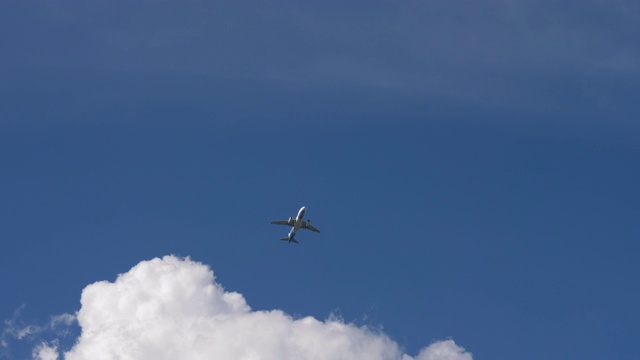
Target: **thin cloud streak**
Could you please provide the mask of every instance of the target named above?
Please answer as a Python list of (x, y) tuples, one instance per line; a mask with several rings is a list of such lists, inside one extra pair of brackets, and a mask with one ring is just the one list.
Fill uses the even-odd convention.
[[(576, 84), (575, 95), (590, 98), (592, 90), (619, 76), (638, 77), (640, 69), (640, 49), (636, 40), (640, 34), (640, 7), (631, 1), (563, 3), (540, 1), (504, 1), (448, 3), (415, 1), (400, 3), (377, 3), (365, 8), (349, 4), (295, 5), (190, 4), (177, 6), (173, 4), (130, 4), (124, 11), (110, 3), (74, 4), (56, 3), (38, 11), (26, 7), (23, 22), (43, 21), (55, 36), (44, 46), (29, 46), (45, 40), (37, 37), (11, 51), (2, 61), (9, 68), (25, 66), (24, 58), (36, 63), (45, 59), (49, 68), (85, 72), (116, 72), (216, 79), (261, 81), (287, 84), (302, 88), (312, 88), (319, 85), (381, 90), (419, 96), (445, 96), (459, 101), (500, 106), (526, 105), (547, 97), (550, 90), (567, 83)], [(41, 53), (54, 46), (58, 55), (54, 58)], [(104, 13), (119, 21), (106, 21)], [(583, 92), (580, 86), (588, 86), (591, 92)], [(22, 30), (25, 24), (11, 25)]]

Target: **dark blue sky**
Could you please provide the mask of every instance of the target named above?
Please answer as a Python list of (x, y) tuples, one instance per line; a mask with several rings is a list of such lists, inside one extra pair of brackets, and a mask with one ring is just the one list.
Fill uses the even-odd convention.
[[(280, 309), (292, 315), (325, 318), (333, 311), (351, 322), (381, 327), (411, 355), (434, 339), (451, 338), (474, 354), (474, 359), (633, 359), (638, 352), (640, 200), (640, 113), (636, 98), (640, 88), (640, 9), (636, 2), (436, 2), (301, 5), (245, 2), (241, 4), (163, 3), (5, 2), (0, 5), (0, 224), (0, 317), (10, 320), (23, 303), (20, 322), (45, 322), (52, 315), (78, 311), (81, 289), (96, 281), (113, 279), (141, 261), (171, 253), (210, 264), (222, 286), (243, 293), (252, 309)], [(293, 216), (302, 204), (321, 234), (301, 233), (298, 247), (277, 241), (288, 230), (267, 224), (271, 220)], [(6, 337), (14, 356), (37, 340)]]

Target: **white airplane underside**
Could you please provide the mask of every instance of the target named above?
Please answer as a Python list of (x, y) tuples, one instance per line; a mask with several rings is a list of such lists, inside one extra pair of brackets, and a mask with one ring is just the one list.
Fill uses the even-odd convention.
[(291, 217), (287, 220), (283, 220), (271, 221), (270, 224), (284, 225), (291, 226), (291, 229), (287, 237), (284, 237), (279, 240), (297, 243), (300, 242), (294, 237), (299, 229), (304, 229), (319, 233), (320, 231), (316, 228), (311, 225), (309, 220), (305, 221), (303, 219), (306, 209), (304, 206), (299, 210), (297, 217), (295, 218)]

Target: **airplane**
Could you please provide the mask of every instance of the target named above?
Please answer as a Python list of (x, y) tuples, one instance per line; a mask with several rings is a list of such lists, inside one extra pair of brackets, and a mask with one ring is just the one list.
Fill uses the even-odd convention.
[(292, 227), (287, 237), (281, 238), (280, 240), (297, 243), (300, 242), (296, 239), (294, 237), (299, 229), (306, 229), (314, 232), (321, 233), (318, 229), (314, 227), (310, 224), (310, 220), (304, 221), (303, 219), (306, 209), (304, 205), (299, 211), (297, 216), (295, 219), (291, 217), (287, 220), (283, 220), (271, 221), (270, 224), (287, 225)]

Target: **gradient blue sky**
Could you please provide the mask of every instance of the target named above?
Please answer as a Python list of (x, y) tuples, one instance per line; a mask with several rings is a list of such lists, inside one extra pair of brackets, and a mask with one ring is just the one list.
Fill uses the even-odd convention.
[[(451, 338), (474, 354), (474, 359), (633, 359), (638, 358), (640, 218), (640, 6), (634, 1), (549, 2), (545, 1), (429, 1), (353, 3), (187, 2), (6, 2), (0, 3), (0, 317), (25, 324), (47, 322), (51, 315), (78, 311), (81, 289), (97, 280), (111, 280), (141, 261), (169, 254), (188, 256), (211, 266), (223, 287), (243, 294), (253, 309), (280, 309), (295, 316), (340, 314), (347, 321), (381, 327), (412, 354), (433, 340)], [(322, 234), (300, 232), (298, 247), (276, 240), (288, 231), (268, 221), (294, 216), (301, 205)], [(10, 346), (1, 356), (19, 358), (37, 339), (6, 336)]]

